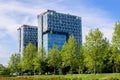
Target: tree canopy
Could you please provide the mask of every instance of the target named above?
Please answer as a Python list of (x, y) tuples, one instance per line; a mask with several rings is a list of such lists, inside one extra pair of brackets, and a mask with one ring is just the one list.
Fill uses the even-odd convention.
[[(112, 40), (112, 41), (110, 44), (109, 42), (102, 32), (97, 28), (95, 29), (91, 29), (87, 35), (86, 35), (84, 44), (80, 45), (77, 43), (74, 37), (76, 36), (72, 35), (68, 37), (70, 38), (66, 41), (61, 50), (60, 50), (58, 45), (54, 45), (49, 51), (48, 53), (45, 52), (44, 47), (41, 47), (41, 48), (37, 50), (35, 46), (31, 43), (28, 44), (25, 48), (21, 56), (15, 53), (11, 55), (9, 63), (7, 68), (2, 65), (0, 65), (0, 74), (4, 72), (10, 73), (9, 72), (9, 71), (12, 73), (16, 72), (27, 73), (33, 73), (33, 72), (37, 74), (39, 73), (42, 74), (58, 74), (77, 73), (112, 73), (116, 72), (116, 73), (120, 72), (120, 22), (117, 22), (115, 25)], [(49, 55), (46, 55), (47, 54)]]

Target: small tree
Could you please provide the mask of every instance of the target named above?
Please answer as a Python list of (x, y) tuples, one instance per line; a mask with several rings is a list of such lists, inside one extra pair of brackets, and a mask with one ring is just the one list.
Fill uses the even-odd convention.
[(31, 43), (29, 43), (26, 47), (23, 52), (23, 56), (22, 54), (23, 58), (22, 56), (22, 62), (21, 63), (23, 72), (29, 72), (33, 73), (34, 71), (34, 66), (33, 62), (34, 64), (34, 59), (36, 55), (37, 51), (36, 47)]
[(20, 61), (20, 55), (15, 53), (16, 54), (12, 54), (10, 58), (9, 65), (8, 63), (8, 68), (9, 68), (11, 73), (18, 72), (19, 72), (19, 66), (18, 68)]
[(43, 73), (44, 73), (46, 61), (45, 52), (43, 47), (41, 47), (38, 51), (36, 55), (35, 56), (34, 61), (33, 65), (34, 63), (34, 70), (42, 74)]
[(61, 58), (59, 50), (57, 46), (53, 46), (53, 48), (49, 50), (48, 59), (48, 65), (54, 67), (54, 75), (56, 73), (56, 69), (59, 68), (61, 62)]
[(79, 69), (78, 73), (83, 73), (83, 71), (85, 66), (84, 61), (84, 49), (83, 51), (84, 47), (82, 46), (80, 46), (80, 54), (78, 54), (77, 58), (78, 56), (78, 63)]
[(113, 72), (119, 72), (120, 70), (119, 71), (120, 67), (119, 69), (120, 63), (120, 22), (119, 22), (115, 24), (114, 33), (113, 32), (112, 43), (112, 55), (111, 59), (113, 64)]
[(10, 73), (9, 69), (4, 66), (1, 64), (0, 65), (0, 75), (10, 75)]
[(77, 43), (75, 39), (74, 40), (74, 36), (70, 36), (70, 37), (66, 43), (64, 44), (61, 52), (62, 58), (62, 66), (65, 67), (70, 67), (69, 73), (70, 72), (72, 75), (73, 71), (74, 70), (75, 70), (77, 66), (76, 64), (78, 64), (77, 57), (78, 52), (79, 54)]
[(104, 61), (103, 56), (105, 55), (107, 48), (107, 47), (109, 44), (106, 38), (103, 38), (103, 34), (100, 32), (98, 28), (93, 31), (92, 29), (86, 37), (86, 41), (84, 45), (84, 53), (86, 65), (87, 66), (89, 70), (94, 72), (95, 75), (96, 73), (97, 72), (101, 69), (102, 69), (102, 68), (104, 65)]

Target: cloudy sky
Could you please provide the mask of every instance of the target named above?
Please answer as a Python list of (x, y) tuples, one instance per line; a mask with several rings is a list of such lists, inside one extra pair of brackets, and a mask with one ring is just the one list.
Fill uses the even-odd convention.
[(18, 52), (18, 37), (17, 28), (24, 24), (32, 25), (36, 25), (37, 27), (37, 15), (41, 13), (43, 11), (47, 9), (55, 10), (58, 12), (64, 13), (68, 13), (74, 15), (76, 15), (82, 17), (82, 27), (83, 41), (84, 43), (84, 38), (85, 36), (91, 28), (92, 29), (99, 28), (104, 34), (104, 36), (108, 38), (111, 41), (113, 30), (115, 22), (119, 20), (120, 14), (119, 8), (120, 2), (120, 0), (0, 0), (0, 64), (2, 64), (7, 65), (9, 58), (12, 53)]

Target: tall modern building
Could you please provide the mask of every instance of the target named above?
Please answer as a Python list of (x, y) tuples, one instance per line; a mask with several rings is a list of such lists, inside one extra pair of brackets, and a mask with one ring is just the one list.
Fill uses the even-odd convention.
[(27, 44), (30, 43), (30, 42), (38, 48), (38, 30), (37, 26), (23, 25), (17, 29), (19, 34), (19, 53), (22, 53)]
[(38, 20), (38, 47), (44, 46), (42, 47), (44, 47), (46, 52), (48, 53), (49, 49), (52, 48), (52, 45), (56, 45), (60, 48), (58, 49), (61, 49), (65, 42), (66, 42), (70, 35), (73, 35), (78, 43), (79, 44), (81, 45), (82, 43), (82, 31), (81, 27), (82, 29), (81, 22), (81, 17), (68, 14), (59, 13), (55, 11), (51, 10), (48, 10), (44, 12), (37, 16)]

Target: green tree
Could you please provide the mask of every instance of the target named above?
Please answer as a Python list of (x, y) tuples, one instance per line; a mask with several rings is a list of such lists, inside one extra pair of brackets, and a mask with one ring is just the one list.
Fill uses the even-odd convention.
[(20, 55), (15, 53), (16, 54), (12, 54), (10, 58), (9, 65), (8, 63), (8, 68), (9, 68), (11, 73), (18, 72), (19, 72), (19, 67), (18, 66), (20, 62)]
[(42, 74), (43, 72), (44, 74), (46, 62), (46, 55), (44, 54), (46, 54), (43, 47), (41, 47), (38, 51), (36, 55), (35, 56), (34, 61), (33, 65), (34, 63), (34, 70)]
[(69, 71), (72, 75), (73, 71), (73, 70), (77, 69), (75, 68), (79, 66), (77, 66), (78, 63), (77, 58), (78, 60), (77, 55), (79, 54), (78, 47), (77, 43), (74, 37), (75, 36), (70, 36), (68, 40), (63, 46), (61, 53), (62, 57), (62, 66), (64, 67), (68, 67), (69, 65), (70, 69)]
[(31, 43), (29, 43), (24, 50), (22, 56), (23, 56), (22, 59), (21, 63), (23, 72), (29, 72), (33, 73), (34, 71), (34, 63), (33, 65), (35, 56), (37, 54), (37, 50), (35, 46)]
[(84, 51), (85, 61), (86, 65), (90, 72), (92, 72), (93, 70), (94, 74), (95, 74), (100, 71), (100, 73), (104, 65), (104, 60), (103, 62), (104, 58), (103, 60), (104, 57), (103, 57), (105, 54), (107, 50), (109, 43), (106, 38), (103, 38), (103, 34), (100, 32), (98, 28), (96, 29), (93, 31), (94, 30), (90, 30), (89, 34), (86, 36), (86, 40), (84, 46)]
[(119, 22), (115, 24), (114, 33), (113, 32), (112, 43), (112, 53), (111, 60), (113, 64), (113, 72), (119, 72), (120, 70), (119, 65), (120, 67), (120, 22)]
[(0, 65), (0, 75), (10, 75), (10, 69), (9, 68), (4, 66), (1, 64)]
[(5, 67), (1, 64), (0, 65), (0, 74), (1, 74)]
[(56, 69), (60, 68), (61, 64), (61, 57), (60, 52), (57, 46), (53, 46), (52, 49), (49, 50), (48, 59), (48, 65), (52, 67), (54, 67), (54, 74), (56, 74)]
[(4, 72), (5, 68), (1, 63), (0, 65), (0, 75), (4, 75)]
[(77, 56), (78, 60), (78, 64), (79, 68), (78, 73), (83, 73), (83, 71), (85, 67), (84, 60), (84, 49), (83, 51), (84, 47), (82, 46), (80, 46), (80, 54)]

